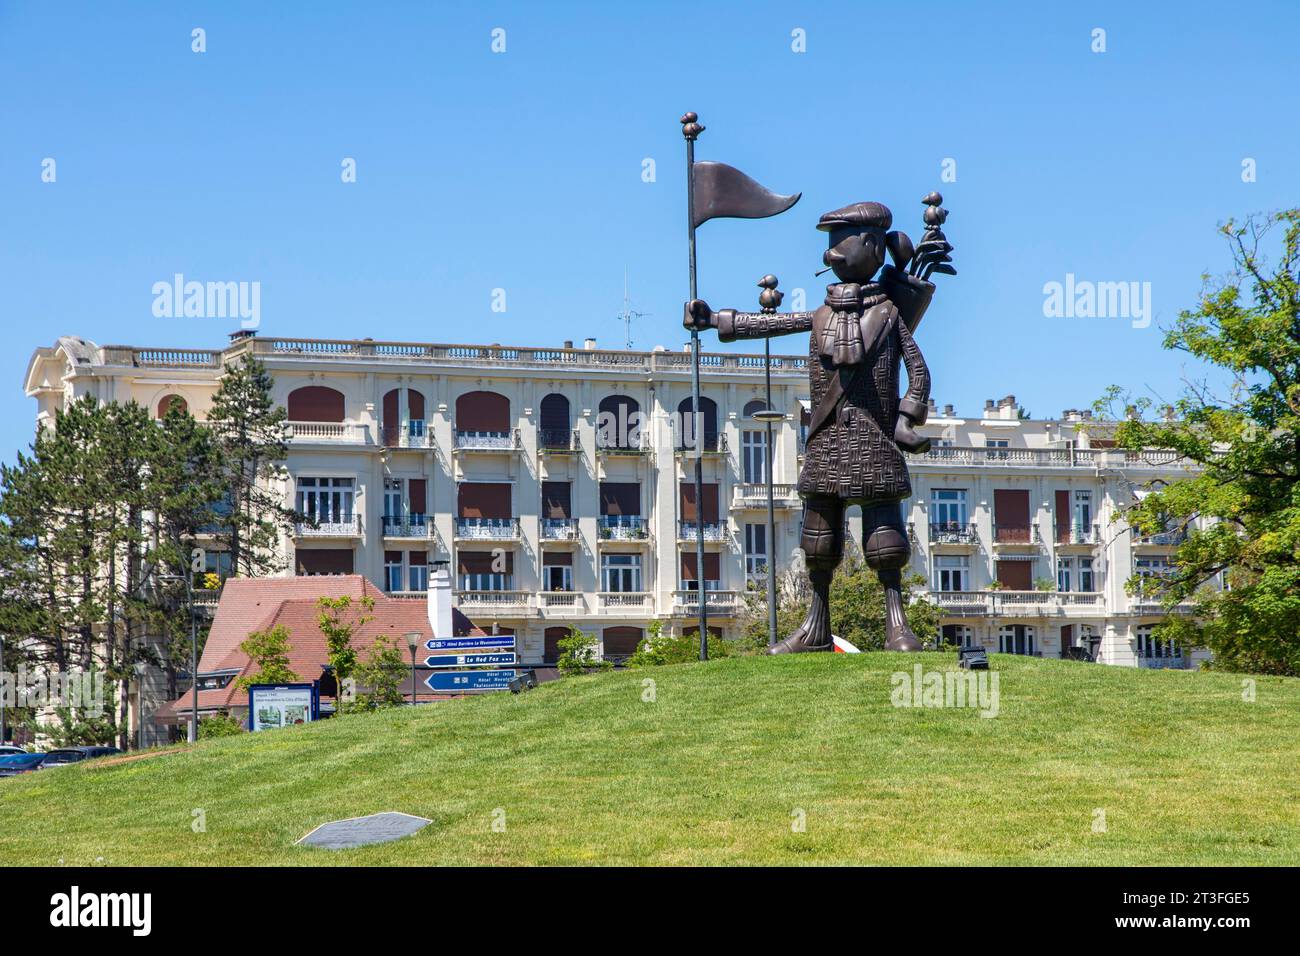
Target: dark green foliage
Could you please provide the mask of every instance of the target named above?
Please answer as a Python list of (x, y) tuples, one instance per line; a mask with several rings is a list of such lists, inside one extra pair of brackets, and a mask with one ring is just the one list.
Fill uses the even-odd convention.
[[(1114, 434), (1120, 447), (1131, 450), (1172, 449), (1200, 471), (1187, 479), (1141, 489), (1146, 493), (1121, 515), (1144, 535), (1173, 530), (1187, 533), (1175, 550), (1169, 577), (1128, 582), (1170, 606), (1192, 601), (1193, 615), (1174, 615), (1158, 627), (1156, 637), (1211, 649), (1217, 668), (1300, 676), (1300, 290), (1300, 208), (1240, 224), (1228, 222), (1221, 230), (1229, 243), (1232, 267), (1225, 277), (1204, 277), (1205, 287), (1196, 308), (1183, 311), (1164, 337), (1165, 348), (1184, 352), (1227, 376), (1230, 383), (1221, 395), (1206, 384), (1192, 383), (1168, 415), (1147, 420), (1152, 401), (1131, 398), (1115, 386), (1095, 405), (1100, 413), (1125, 408)], [(1260, 248), (1278, 228), (1282, 233), (1271, 265)]]

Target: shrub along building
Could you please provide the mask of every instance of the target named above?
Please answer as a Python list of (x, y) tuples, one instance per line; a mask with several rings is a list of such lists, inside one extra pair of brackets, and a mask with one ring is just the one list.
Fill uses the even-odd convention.
[[(702, 424), (697, 442), (690, 426), (690, 363), (687, 351), (598, 350), (594, 341), (546, 348), (270, 338), (239, 332), (223, 350), (104, 346), (69, 337), (34, 353), (25, 388), (38, 402), (38, 424), (77, 396), (138, 402), (160, 417), (177, 401), (203, 421), (224, 365), (251, 350), (274, 375), (276, 400), (288, 410), (290, 438), (284, 501), (309, 517), (281, 542), (287, 575), (362, 575), (393, 600), (424, 599), (433, 561), (451, 561), (457, 606), (479, 627), (515, 633), (523, 662), (550, 662), (570, 625), (595, 633), (607, 657), (629, 655), (654, 619), (675, 633), (696, 631), (701, 578), (712, 628), (733, 635), (744, 611), (743, 594), (775, 554), (779, 568), (789, 565), (798, 543), (800, 504), (795, 488), (808, 421), (806, 355), (772, 357), (772, 405), (785, 416), (772, 430), (776, 534), (770, 541), (766, 529), (767, 429), (752, 416), (765, 407), (763, 356), (705, 353), (702, 365)], [(906, 507), (916, 569), (945, 613), (944, 638), (1019, 655), (1070, 656), (1087, 650), (1104, 663), (1185, 667), (1191, 658), (1150, 638), (1162, 609), (1124, 589), (1130, 576), (1164, 574), (1175, 537), (1137, 538), (1112, 518), (1149, 480), (1172, 481), (1185, 472), (1168, 452), (1136, 454), (1109, 448), (1105, 426), (1076, 411), (1052, 420), (1021, 419), (1011, 396), (968, 418), (934, 407), (923, 430), (935, 443), (929, 454), (910, 457), (914, 493)], [(694, 453), (704, 456), (704, 494), (696, 501), (692, 478)], [(704, 524), (704, 567), (695, 555), (696, 522)], [(222, 555), (209, 552), (210, 568), (221, 570)]]

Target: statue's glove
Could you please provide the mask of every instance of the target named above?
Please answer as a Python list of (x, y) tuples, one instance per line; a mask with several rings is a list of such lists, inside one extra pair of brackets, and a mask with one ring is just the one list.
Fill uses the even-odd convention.
[(931, 440), (915, 431), (915, 426), (924, 424), (928, 415), (928, 406), (924, 404), (904, 397), (899, 404), (899, 413), (894, 432), (894, 440), (901, 449), (916, 454), (924, 454), (930, 450)]
[(684, 310), (683, 325), (687, 330), (699, 331), (717, 328), (717, 317), (706, 301), (698, 299), (693, 299), (685, 303)]

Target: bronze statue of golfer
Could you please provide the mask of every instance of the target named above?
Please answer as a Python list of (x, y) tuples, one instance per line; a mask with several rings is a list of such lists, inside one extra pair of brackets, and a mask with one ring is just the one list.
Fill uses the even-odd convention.
[[(857, 503), (862, 509), (864, 556), (885, 588), (887, 650), (914, 651), (922, 646), (905, 621), (900, 574), (910, 558), (910, 547), (899, 504), (912, 493), (903, 452), (927, 452), (930, 442), (914, 430), (926, 421), (930, 392), (929, 371), (912, 335), (934, 296), (933, 273), (956, 275), (950, 263), (952, 247), (941, 230), (947, 215), (939, 193), (924, 198), (926, 231), (917, 247), (903, 232), (891, 231), (892, 213), (878, 202), (858, 202), (822, 215), (817, 228), (829, 234), (829, 247), (822, 260), (840, 281), (829, 285), (824, 303), (814, 311), (797, 313), (714, 311), (700, 298), (685, 303), (684, 326), (693, 330), (716, 328), (722, 342), (811, 331), (809, 363), (812, 415), (798, 488), (804, 503), (801, 543), (813, 592), (810, 609), (801, 626), (770, 649), (770, 654), (833, 650), (829, 612), (829, 584), (843, 554), (846, 507)], [(908, 389), (899, 399), (899, 361), (907, 368)], [(888, 253), (892, 261), (876, 279)]]

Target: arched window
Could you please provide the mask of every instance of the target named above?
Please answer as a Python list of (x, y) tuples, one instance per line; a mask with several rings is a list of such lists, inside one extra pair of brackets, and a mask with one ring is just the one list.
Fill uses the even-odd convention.
[(291, 391), (288, 396), (287, 409), (288, 420), (299, 422), (331, 422), (340, 423), (344, 421), (344, 411), (345, 407), (343, 394), (335, 389), (323, 386), (304, 386)]
[(566, 449), (570, 447), (571, 435), (570, 402), (564, 394), (552, 393), (544, 397), (540, 406), (540, 427), (539, 442), (542, 448), (557, 448)]
[(744, 417), (751, 418), (756, 414), (767, 409), (766, 401), (756, 399), (749, 402), (744, 406), (743, 413)]
[(382, 400), (382, 436), (384, 445), (390, 447), (406, 446), (423, 447), (426, 434), (425, 419), (425, 399), (422, 393), (414, 389), (406, 389), (406, 408), (404, 414), (401, 406), (402, 388), (394, 388), (385, 393)]
[(165, 396), (159, 401), (157, 409), (157, 417), (160, 419), (165, 418), (172, 408), (175, 408), (179, 413), (183, 414), (188, 411), (188, 404), (184, 398), (175, 394), (170, 394)]
[(471, 391), (463, 394), (457, 398), (455, 409), (455, 426), (458, 434), (476, 433), (507, 434), (511, 429), (509, 400), (505, 396), (489, 391)]
[(641, 436), (642, 418), (637, 400), (625, 395), (610, 395), (601, 400), (598, 407), (598, 416), (596, 426), (597, 447), (621, 449), (637, 449), (641, 447)]
[[(706, 396), (701, 396), (700, 405), (701, 430), (704, 451), (716, 451), (718, 447), (718, 418), (716, 402)], [(693, 412), (693, 398), (688, 396), (679, 403), (677, 419), (678, 428), (677, 447), (681, 449), (696, 448), (696, 424)]]
[(642, 629), (637, 627), (623, 626), (605, 628), (603, 632), (603, 654), (606, 659), (615, 659), (629, 657), (635, 653), (643, 635)]

